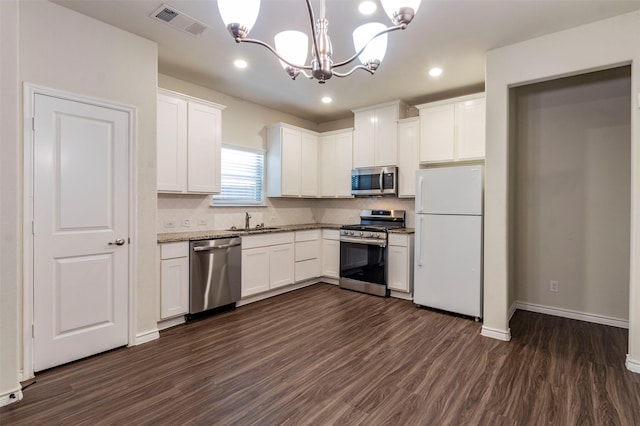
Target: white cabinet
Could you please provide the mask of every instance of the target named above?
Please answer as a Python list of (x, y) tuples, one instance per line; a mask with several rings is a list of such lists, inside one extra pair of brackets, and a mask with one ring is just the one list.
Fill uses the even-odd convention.
[(213, 193), (220, 192), (221, 116), (224, 106), (200, 100), (169, 91), (159, 90), (157, 100), (157, 192), (186, 193)]
[(323, 237), (322, 244), (322, 275), (326, 277), (337, 279), (339, 278), (340, 266), (340, 251), (339, 230), (330, 230), (326, 229), (321, 232)]
[(294, 283), (294, 232), (266, 234), (242, 237), (241, 297), (245, 297)]
[(317, 133), (283, 123), (278, 123), (267, 128), (267, 197), (318, 197), (318, 140)]
[(415, 197), (415, 173), (419, 168), (419, 160), (418, 156), (420, 139), (420, 121), (419, 117), (414, 117), (401, 120), (398, 123), (398, 197)]
[(476, 160), (484, 159), (485, 153), (485, 95), (481, 93), (417, 106), (420, 112), (420, 163), (431, 163)]
[(320, 190), (319, 195), (322, 197), (351, 197), (351, 178), (352, 160), (353, 132), (351, 128), (337, 131), (322, 133), (319, 138), (319, 178)]
[(397, 166), (397, 121), (406, 116), (407, 105), (398, 100), (390, 103), (354, 110), (354, 120), (353, 155), (353, 168), (359, 168), (377, 166)]
[(389, 233), (388, 258), (388, 286), (390, 290), (406, 293), (411, 293), (413, 288), (413, 264), (414, 258), (413, 254), (414, 238), (413, 234), (399, 234)]
[(295, 281), (299, 282), (318, 277), (321, 275), (321, 259), (322, 255), (321, 248), (321, 230), (306, 230), (295, 232)]
[(160, 256), (160, 318), (165, 319), (188, 313), (189, 305), (189, 242), (177, 242), (171, 243), (160, 244), (159, 248)]

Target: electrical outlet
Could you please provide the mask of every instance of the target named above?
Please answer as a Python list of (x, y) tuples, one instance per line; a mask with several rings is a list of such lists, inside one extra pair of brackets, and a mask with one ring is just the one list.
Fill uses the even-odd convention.
[(550, 282), (550, 286), (549, 290), (552, 292), (559, 292), (559, 288), (558, 281), (555, 280), (551, 280)]
[(199, 218), (198, 221), (198, 226), (206, 226), (207, 224), (207, 220), (204, 218)]
[(176, 224), (175, 221), (171, 220), (166, 220), (164, 223), (164, 227), (167, 228), (175, 228)]
[(184, 219), (182, 222), (182, 227), (190, 227), (190, 220), (188, 219)]

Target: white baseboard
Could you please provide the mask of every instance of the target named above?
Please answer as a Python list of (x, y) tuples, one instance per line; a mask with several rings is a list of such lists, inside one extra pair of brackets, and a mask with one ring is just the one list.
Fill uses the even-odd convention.
[(182, 324), (186, 322), (185, 316), (183, 315), (177, 317), (164, 320), (158, 322), (158, 330), (161, 331), (169, 328), (175, 326)]
[(390, 296), (396, 298), (407, 300), (413, 300), (412, 294), (398, 291), (390, 290)]
[(0, 396), (0, 407), (5, 406), (18, 401), (22, 400), (23, 396), (21, 389), (17, 389), (1, 395)]
[(631, 359), (627, 353), (626, 359), (626, 363), (625, 364), (627, 369), (632, 372), (635, 373), (640, 373), (640, 361), (634, 360)]
[(629, 324), (628, 320), (601, 315), (597, 314), (587, 313), (561, 308), (553, 307), (519, 301), (516, 304), (516, 308), (522, 310), (556, 316), (566, 318), (579, 320), (594, 323), (629, 329)]
[(159, 338), (159, 331), (156, 327), (156, 329), (141, 333), (137, 334), (135, 340), (135, 344), (133, 345), (138, 345), (146, 343), (155, 340)]
[(503, 341), (511, 341), (511, 336), (510, 329), (504, 330), (497, 329), (492, 327), (482, 326), (481, 334), (482, 336), (491, 338)]

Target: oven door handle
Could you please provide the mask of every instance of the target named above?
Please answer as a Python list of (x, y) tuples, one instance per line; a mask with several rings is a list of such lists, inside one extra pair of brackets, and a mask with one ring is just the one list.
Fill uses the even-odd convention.
[(344, 236), (340, 238), (340, 242), (345, 242), (358, 244), (371, 245), (375, 245), (381, 247), (386, 247), (387, 244), (386, 241), (387, 240), (371, 239), (370, 240), (364, 239), (345, 237)]

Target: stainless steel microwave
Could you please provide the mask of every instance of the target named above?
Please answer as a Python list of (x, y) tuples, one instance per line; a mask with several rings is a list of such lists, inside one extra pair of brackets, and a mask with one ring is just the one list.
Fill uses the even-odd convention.
[(352, 170), (351, 175), (351, 194), (355, 196), (388, 195), (397, 195), (398, 181), (397, 183), (398, 168), (394, 166), (384, 167), (362, 168)]

